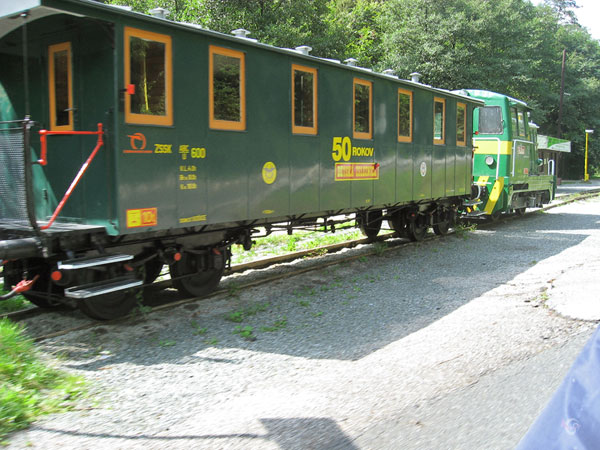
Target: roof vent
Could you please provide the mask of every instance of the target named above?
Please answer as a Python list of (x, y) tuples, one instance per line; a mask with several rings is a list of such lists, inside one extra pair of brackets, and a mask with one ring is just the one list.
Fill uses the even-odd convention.
[(345, 63), (349, 66), (355, 67), (358, 61), (357, 59), (353, 58), (349, 58), (345, 60), (344, 59), (344, 64)]
[(420, 81), (421, 74), (417, 72), (414, 72), (410, 74), (411, 78), (411, 81), (415, 83), (419, 83)]
[(166, 9), (158, 7), (151, 10), (150, 9), (150, 13), (153, 17), (161, 19), (165, 19), (170, 15), (170, 11)]
[(395, 75), (395, 71), (392, 69), (387, 69), (382, 72), (384, 75), (393, 76)]
[(299, 52), (304, 55), (309, 55), (309, 54), (312, 49), (312, 47), (304, 45), (302, 46), (295, 47), (295, 50)]
[(233, 30), (230, 32), (235, 36), (239, 38), (243, 38), (248, 39), (248, 35), (252, 33), (248, 30), (241, 28)]

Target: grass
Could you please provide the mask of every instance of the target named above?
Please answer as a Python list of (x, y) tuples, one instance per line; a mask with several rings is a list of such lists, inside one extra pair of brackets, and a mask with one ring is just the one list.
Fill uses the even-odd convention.
[[(285, 254), (290, 252), (315, 249), (322, 246), (334, 244), (356, 239), (363, 237), (359, 230), (353, 228), (348, 230), (341, 230), (333, 234), (320, 231), (296, 231), (293, 235), (281, 234), (275, 234), (265, 237), (255, 239), (255, 243), (253, 247), (250, 251), (243, 251), (241, 245), (234, 245), (232, 250), (232, 263), (239, 264), (260, 258), (270, 257)], [(317, 255), (323, 253), (316, 251)]]
[(49, 366), (42, 361), (34, 346), (32, 341), (23, 334), (22, 327), (6, 319), (0, 319), (0, 436), (4, 437), (9, 432), (24, 428), (40, 416), (48, 413), (68, 410), (73, 406), (72, 400), (83, 394), (84, 384), (82, 379), (59, 371)]

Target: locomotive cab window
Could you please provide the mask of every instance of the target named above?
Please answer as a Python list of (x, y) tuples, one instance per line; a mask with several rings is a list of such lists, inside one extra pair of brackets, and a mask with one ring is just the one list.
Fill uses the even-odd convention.
[(433, 129), (434, 144), (438, 144), (442, 145), (445, 144), (445, 99), (434, 97), (434, 105), (433, 120), (434, 124)]
[(125, 27), (125, 82), (129, 92), (125, 96), (125, 112), (126, 122), (131, 123), (169, 126), (173, 124), (172, 91), (172, 57), (171, 36)]
[(292, 132), (295, 134), (306, 134), (317, 135), (317, 69), (293, 64), (292, 67)]
[(512, 108), (510, 109), (511, 113), (511, 117), (512, 135), (513, 139), (516, 139), (519, 134), (518, 129), (517, 113), (517, 109), (516, 108)]
[(353, 85), (353, 137), (359, 139), (372, 139), (372, 82), (355, 78)]
[(49, 46), (48, 51), (49, 100), (50, 114), (50, 130), (57, 131), (73, 131), (73, 125), (72, 67), (71, 45), (70, 42), (66, 42)]
[(498, 106), (485, 106), (478, 108), (479, 117), (478, 122), (478, 134), (503, 134), (502, 108)]
[(456, 112), (456, 144), (460, 146), (466, 146), (466, 120), (467, 116), (466, 111), (466, 104), (458, 102)]
[(518, 110), (518, 135), (521, 137), (526, 137), (525, 118), (525, 114), (522, 110)]
[(245, 53), (238, 51), (214, 46), (210, 46), (209, 53), (209, 126), (214, 129), (242, 131), (246, 129), (245, 94)]
[(412, 142), (412, 128), (413, 110), (412, 112), (413, 104), (413, 92), (399, 88), (398, 91), (398, 142)]

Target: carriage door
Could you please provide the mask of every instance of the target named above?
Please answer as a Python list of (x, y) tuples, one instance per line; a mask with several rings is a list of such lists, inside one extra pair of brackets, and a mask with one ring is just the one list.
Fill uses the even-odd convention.
[[(53, 24), (54, 33), (48, 33), (46, 40), (42, 40), (40, 51), (44, 56), (42, 68), (46, 74), (44, 78), (46, 95), (40, 96), (45, 100), (40, 104), (41, 110), (33, 119), (40, 122), (42, 127), (53, 133), (47, 137), (47, 165), (35, 167), (38, 188), (43, 192), (36, 193), (38, 218), (45, 221), (56, 212), (58, 204), (62, 201), (78, 173), (95, 148), (97, 136), (84, 135), (76, 133), (98, 131), (98, 123), (110, 124), (113, 108), (111, 92), (113, 92), (113, 59), (114, 45), (107, 25), (83, 19), (64, 18), (58, 16)], [(110, 182), (106, 169), (109, 156), (109, 141), (105, 138), (105, 144), (88, 166), (81, 179), (65, 201), (59, 216), (62, 221), (84, 223), (110, 217), (111, 211), (109, 190)], [(61, 21), (68, 21), (69, 27)]]

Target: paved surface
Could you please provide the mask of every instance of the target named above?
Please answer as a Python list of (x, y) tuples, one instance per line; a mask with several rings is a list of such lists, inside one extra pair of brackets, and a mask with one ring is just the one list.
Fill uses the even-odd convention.
[[(477, 230), (390, 251), (242, 292), (232, 286), (229, 295), (155, 314), (134, 324), (104, 326), (44, 343), (45, 351), (64, 355), (60, 363), (64, 368), (85, 375), (96, 394), (77, 411), (46, 418), (10, 438), (13, 448), (260, 449), (505, 449), (514, 448), (556, 388), (579, 351), (597, 325), (588, 314), (596, 309), (595, 283), (577, 291), (584, 280), (600, 280), (600, 198), (595, 198)], [(571, 307), (574, 294), (585, 301), (577, 320), (563, 315), (553, 301)], [(242, 313), (242, 323), (227, 321), (230, 312)], [(249, 327), (253, 340), (245, 340), (240, 332)]]

